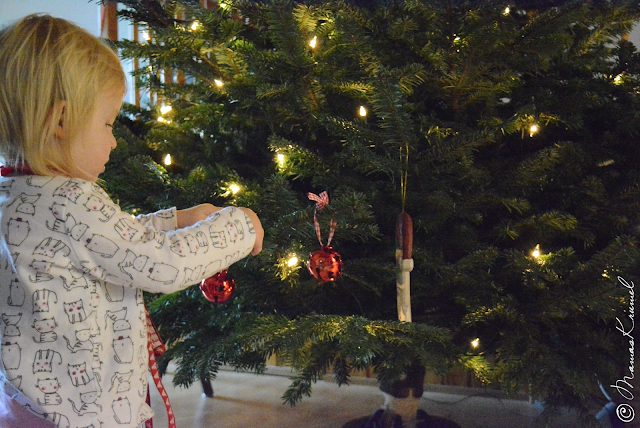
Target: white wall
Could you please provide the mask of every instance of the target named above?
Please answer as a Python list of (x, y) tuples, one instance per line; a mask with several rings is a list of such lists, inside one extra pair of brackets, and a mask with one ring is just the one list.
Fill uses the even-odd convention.
[[(0, 0), (0, 28), (4, 27), (27, 15), (34, 13), (46, 13), (52, 16), (67, 19), (99, 38), (101, 31), (101, 8), (97, 0)], [(126, 22), (120, 21), (118, 25), (118, 33), (120, 38), (133, 39), (133, 28)], [(128, 86), (129, 90), (125, 97), (125, 102), (135, 103), (135, 94), (133, 80), (129, 79)], [(133, 68), (132, 63), (124, 63), (123, 67), (128, 74)]]
[(27, 15), (34, 13), (47, 13), (53, 16), (64, 18), (73, 22), (96, 36), (100, 36), (100, 6), (96, 1), (78, 0), (0, 0), (0, 27), (3, 27)]
[(639, 25), (635, 27), (635, 29), (630, 33), (629, 38), (629, 40), (635, 44), (636, 48), (640, 50), (640, 25)]

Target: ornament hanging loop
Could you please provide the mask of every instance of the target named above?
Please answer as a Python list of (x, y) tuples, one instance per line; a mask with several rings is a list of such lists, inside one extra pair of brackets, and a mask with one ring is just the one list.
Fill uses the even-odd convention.
[[(309, 192), (307, 196), (308, 196), (309, 200), (315, 201), (316, 205), (314, 211), (314, 223), (317, 237), (321, 247), (325, 247), (325, 246), (322, 241), (319, 222), (318, 223), (317, 215), (318, 211), (320, 211), (329, 204), (329, 199), (328, 194), (325, 190), (319, 195)], [(330, 231), (328, 241), (326, 247), (329, 247), (331, 243), (333, 237), (337, 226), (337, 222), (332, 218), (330, 225)]]

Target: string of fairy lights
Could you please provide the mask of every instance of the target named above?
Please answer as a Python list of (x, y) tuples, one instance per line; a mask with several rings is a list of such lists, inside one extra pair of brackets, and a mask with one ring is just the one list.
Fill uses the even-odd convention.
[[(300, 268), (300, 259), (295, 251), (290, 251), (278, 259), (278, 265), (280, 269), (282, 278), (288, 277), (291, 273)], [(523, 133), (528, 132), (529, 137), (533, 137), (541, 131), (540, 125), (532, 116), (522, 122), (523, 129)], [(158, 108), (157, 122), (166, 125), (171, 125), (170, 115), (172, 108), (170, 104), (165, 103)], [(275, 155), (275, 162), (278, 170), (284, 172), (287, 166), (287, 156), (284, 152), (277, 151)], [(237, 183), (229, 183), (223, 195), (229, 197), (237, 196), (242, 190), (242, 186)], [(366, 105), (360, 105), (354, 113), (354, 116), (364, 120), (368, 115), (368, 111)], [(543, 261), (539, 243), (530, 253), (531, 257), (540, 263)], [(308, 46), (312, 49), (318, 49), (320, 41), (315, 34), (308, 42)], [(193, 32), (201, 31), (202, 24), (196, 20), (186, 27)], [(218, 89), (222, 89), (225, 85), (223, 78), (216, 78), (213, 82)], [(164, 157), (163, 163), (167, 166), (172, 165), (173, 161), (171, 154), (167, 153)], [(143, 43), (152, 41), (149, 31), (144, 30), (142, 34)], [(480, 338), (475, 338), (470, 342), (472, 348), (477, 349), (480, 345)], [(623, 75), (612, 78), (612, 82), (617, 85), (622, 83)], [(511, 8), (507, 6), (502, 13), (506, 16), (511, 13)], [(230, 7), (224, 3), (220, 3), (219, 7), (224, 8)], [(456, 44), (460, 42), (458, 35), (452, 43)], [(510, 99), (502, 99), (505, 103), (510, 102)], [(150, 71), (153, 72), (153, 68), (149, 66)]]
[[(290, 251), (283, 257), (279, 258), (278, 265), (283, 279), (290, 276), (293, 272), (300, 268), (300, 259), (295, 252)], [(172, 107), (168, 104), (164, 104), (159, 109), (158, 122), (167, 125), (171, 125), (171, 120), (166, 116), (172, 111)], [(281, 152), (277, 152), (275, 156), (276, 165), (280, 171), (285, 171), (287, 160), (287, 155)], [(227, 188), (223, 196), (235, 196), (243, 189), (238, 183), (230, 183)], [(360, 105), (357, 109), (356, 115), (362, 119), (366, 118), (368, 114), (368, 110), (364, 105)], [(172, 165), (173, 161), (171, 154), (165, 154), (163, 163), (167, 167)], [(309, 42), (309, 46), (313, 49), (318, 46), (318, 39), (315, 35)], [(197, 31), (200, 27), (199, 21), (194, 21), (189, 28), (193, 31)], [(219, 88), (225, 87), (222, 79), (215, 79), (214, 84)], [(150, 37), (145, 32), (144, 40), (149, 41)]]
[[(160, 107), (160, 113), (157, 118), (157, 121), (164, 124), (171, 124), (171, 120), (164, 116), (172, 110), (171, 105), (164, 105)], [(286, 159), (285, 155), (281, 153), (276, 153), (276, 162), (280, 169), (285, 168)], [(536, 123), (530, 123), (528, 130), (529, 137), (532, 137), (540, 131), (540, 126)], [(366, 118), (368, 114), (367, 108), (363, 105), (359, 105), (356, 115), (362, 119)], [(311, 49), (316, 49), (319, 45), (319, 41), (316, 34), (309, 40), (308, 44)], [(193, 32), (198, 31), (202, 26), (198, 20), (194, 20), (187, 28)], [(221, 78), (214, 79), (215, 86), (220, 89), (226, 85)], [(142, 38), (148, 43), (151, 39), (150, 33), (146, 30), (142, 32)], [(167, 166), (171, 165), (172, 161), (171, 155), (167, 154), (164, 158), (164, 162)], [(503, 15), (508, 16), (511, 12), (511, 8), (508, 6), (503, 10)], [(218, 6), (223, 9), (226, 9), (230, 6), (222, 1)], [(617, 76), (613, 83), (619, 84), (622, 76)], [(460, 37), (456, 35), (454, 43), (459, 42)], [(150, 65), (150, 70), (153, 71), (153, 69)]]
[[(541, 251), (540, 246), (538, 243), (530, 253), (530, 257), (540, 264), (544, 263), (544, 259), (543, 254)], [(480, 351), (480, 338), (477, 338), (477, 337), (470, 341), (470, 347), (475, 351)]]
[[(301, 261), (295, 249), (289, 249), (282, 257), (278, 257), (277, 266), (281, 279), (285, 280), (301, 267)], [(541, 131), (541, 127), (534, 117), (524, 117), (521, 123), (523, 138), (526, 133), (532, 138)], [(159, 109), (158, 122), (168, 126), (172, 121), (167, 117), (173, 109), (170, 104), (164, 104)], [(287, 155), (278, 150), (275, 155), (275, 162), (279, 171), (284, 172), (287, 167)], [(538, 243), (529, 253), (530, 257), (538, 263), (544, 264), (545, 258)], [(234, 197), (242, 191), (241, 185), (234, 183), (229, 183), (223, 196)], [(366, 105), (360, 105), (354, 115), (362, 120), (367, 118), (368, 112)], [(475, 352), (481, 352), (481, 343), (479, 337), (470, 340), (470, 348)], [(312, 49), (316, 49), (320, 46), (318, 38), (315, 34), (308, 42), (308, 46)], [(624, 76), (622, 74), (615, 76), (611, 76), (612, 84), (617, 85), (623, 84)], [(196, 20), (188, 27), (191, 31), (195, 32), (201, 29), (201, 23)], [(226, 86), (221, 77), (213, 81), (218, 90)], [(169, 167), (173, 161), (170, 153), (164, 156), (164, 164)], [(151, 40), (149, 33), (145, 31), (142, 37), (147, 43)], [(507, 6), (502, 13), (506, 16), (511, 13), (511, 9)], [(453, 43), (460, 44), (460, 37), (456, 36)], [(220, 3), (220, 7), (224, 8), (229, 7), (224, 3)], [(510, 99), (504, 97), (503, 102), (508, 103)], [(608, 276), (607, 270), (602, 276)], [(152, 67), (148, 68), (153, 71)]]

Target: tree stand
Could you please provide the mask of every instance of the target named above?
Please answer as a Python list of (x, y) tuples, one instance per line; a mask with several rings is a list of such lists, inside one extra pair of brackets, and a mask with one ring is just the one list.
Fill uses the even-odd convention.
[(212, 387), (211, 380), (210, 378), (203, 375), (201, 377), (200, 375), (200, 380), (205, 396), (209, 398), (214, 398), (214, 391)]
[(411, 427), (415, 427), (417, 422), (417, 414), (419, 402), (419, 397), (415, 397), (411, 394), (409, 397), (403, 398), (398, 398), (383, 392), (385, 401), (382, 408), (383, 412), (380, 417), (380, 426), (386, 428)]
[(424, 390), (424, 379), (426, 372), (425, 367), (415, 362), (406, 369), (405, 374), (401, 379), (389, 385), (382, 384), (380, 388), (384, 396), (382, 423), (381, 427), (395, 428), (398, 422), (400, 427), (405, 426), (409, 427), (416, 426), (417, 416), (419, 401), (423, 394)]

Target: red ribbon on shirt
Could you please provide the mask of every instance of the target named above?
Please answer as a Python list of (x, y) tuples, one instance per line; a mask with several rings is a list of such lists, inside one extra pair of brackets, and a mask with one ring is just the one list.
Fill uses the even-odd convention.
[[(160, 339), (159, 335), (155, 326), (152, 321), (149, 313), (145, 307), (146, 316), (148, 339), (149, 365), (153, 379), (167, 410), (169, 428), (176, 428), (175, 416), (170, 403), (168, 395), (162, 383), (156, 359), (156, 356), (162, 356), (167, 349)], [(151, 418), (145, 422), (145, 428), (153, 428), (153, 423)], [(148, 388), (147, 395), (147, 403), (150, 404), (150, 394)]]
[(16, 175), (33, 175), (33, 172), (28, 165), (21, 164), (14, 167), (4, 166), (0, 166), (0, 176), (4, 177), (8, 177)]

